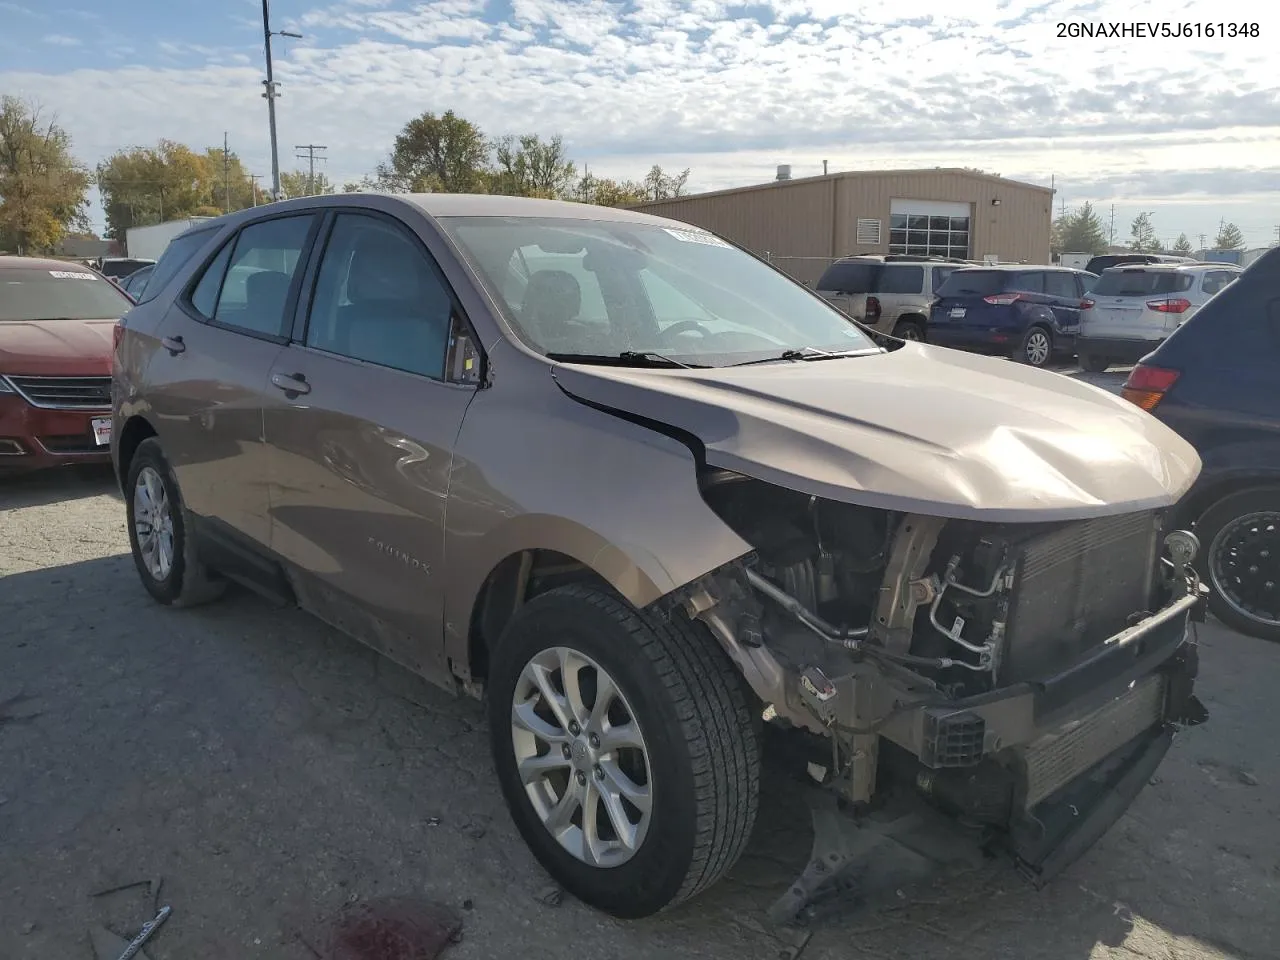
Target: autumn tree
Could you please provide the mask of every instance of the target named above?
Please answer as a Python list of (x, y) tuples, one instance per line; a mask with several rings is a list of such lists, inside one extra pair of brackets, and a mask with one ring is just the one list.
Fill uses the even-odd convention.
[(314, 181), (308, 171), (299, 170), (280, 173), (281, 190), (289, 197), (314, 196), (336, 193), (336, 189), (325, 174), (321, 171), (314, 174)]
[(646, 199), (653, 200), (659, 200), (675, 198), (683, 195), (691, 171), (687, 168), (677, 175), (667, 175), (660, 166), (655, 164), (646, 175), (643, 181)]
[(1193, 250), (1192, 244), (1185, 233), (1180, 233), (1172, 248), (1172, 252), (1179, 255), (1186, 256), (1191, 254)]
[(463, 193), (483, 191), (488, 173), (489, 145), (479, 127), (450, 110), (439, 116), (428, 111), (409, 121), (396, 138), (389, 159), (378, 166), (376, 180), (379, 188), (391, 192), (442, 192)]
[(544, 143), (537, 134), (526, 134), (519, 137), (505, 136), (494, 143), (495, 166), (490, 179), (490, 192), (508, 195), (551, 198), (561, 198), (571, 193), (577, 179), (577, 165), (569, 159), (561, 135), (555, 135)]
[(184, 144), (162, 139), (155, 148), (138, 147), (119, 151), (98, 165), (97, 178), (106, 217), (107, 237), (122, 239), (128, 227), (155, 224), (188, 216), (222, 213), (213, 203), (213, 180), (210, 160), (208, 154), (198, 154)]
[(1081, 207), (1066, 213), (1058, 218), (1054, 225), (1054, 247), (1057, 253), (1073, 252), (1097, 255), (1105, 252), (1108, 246), (1107, 239), (1101, 219), (1094, 211), (1091, 202), (1085, 202)]
[(1238, 226), (1230, 222), (1223, 222), (1215, 240), (1215, 248), (1221, 250), (1233, 250), (1242, 248), (1245, 244), (1243, 235)]
[(52, 251), (70, 230), (87, 231), (87, 191), (91, 181), (88, 171), (72, 157), (70, 139), (54, 118), (44, 119), (39, 107), (6, 95), (0, 101), (0, 250), (9, 249), (22, 253)]
[(576, 199), (586, 203), (611, 207), (624, 207), (642, 203), (647, 199), (645, 185), (639, 182), (626, 180), (617, 180), (600, 177), (587, 173), (579, 180)]
[(1151, 212), (1141, 212), (1134, 220), (1131, 225), (1131, 236), (1130, 249), (1136, 253), (1157, 252), (1160, 248), (1160, 244), (1156, 236), (1154, 227), (1151, 221)]
[(258, 188), (235, 151), (228, 151), (225, 156), (222, 147), (209, 147), (206, 152), (205, 157), (208, 165), (209, 193), (204, 199), (206, 207), (216, 209), (218, 214), (240, 210), (266, 201), (266, 193)]

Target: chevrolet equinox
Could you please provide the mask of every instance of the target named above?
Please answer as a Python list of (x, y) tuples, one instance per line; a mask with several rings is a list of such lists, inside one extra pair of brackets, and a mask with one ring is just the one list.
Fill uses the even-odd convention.
[[(822, 760), (806, 767), (856, 825), (886, 824), (919, 808), (1042, 883), (1108, 830), (1150, 778), (1179, 726), (1205, 718), (1192, 692), (1197, 652), (1188, 632), (1202, 605), (1194, 534), (1165, 527), (1165, 515), (1201, 470), (1193, 447), (1124, 399), (1063, 376), (871, 332), (748, 252), (700, 228), (631, 211), (566, 202), (492, 196), (355, 194), (293, 199), (211, 220), (174, 239), (115, 337), (112, 449), (136, 565), (145, 588), (160, 603), (184, 607), (216, 598), (230, 580), (298, 606), (437, 684), (485, 700), (497, 779), (521, 836), (551, 874), (581, 900), (621, 917), (646, 916), (707, 889), (739, 858), (756, 819), (763, 725), (776, 724)], [(819, 884), (811, 870), (793, 890), (806, 896)]]

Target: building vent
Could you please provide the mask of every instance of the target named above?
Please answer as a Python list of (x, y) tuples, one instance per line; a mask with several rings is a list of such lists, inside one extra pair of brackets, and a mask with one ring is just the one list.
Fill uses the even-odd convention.
[(877, 246), (881, 244), (881, 221), (877, 219), (858, 219), (856, 227), (856, 243), (860, 246)]
[(791, 171), (792, 169), (790, 164), (778, 164), (777, 169), (776, 180), (781, 181), (790, 180), (792, 177)]

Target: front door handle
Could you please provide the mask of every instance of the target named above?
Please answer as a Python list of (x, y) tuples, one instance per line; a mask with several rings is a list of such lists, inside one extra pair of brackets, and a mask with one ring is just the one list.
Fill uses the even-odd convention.
[(162, 346), (169, 352), (171, 356), (175, 356), (185, 351), (186, 347), (182, 337), (180, 336), (164, 337), (161, 341)]
[(270, 379), (272, 384), (287, 394), (308, 394), (312, 387), (307, 383), (304, 375), (300, 373), (289, 374), (272, 373)]

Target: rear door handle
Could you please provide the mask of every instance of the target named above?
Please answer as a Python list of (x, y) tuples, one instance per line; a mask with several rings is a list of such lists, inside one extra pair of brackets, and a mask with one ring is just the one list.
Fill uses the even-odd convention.
[(164, 337), (161, 341), (162, 346), (169, 352), (171, 356), (175, 356), (185, 351), (186, 347), (182, 337), (180, 336)]
[(272, 384), (288, 394), (308, 394), (312, 387), (307, 383), (304, 375), (300, 373), (288, 374), (272, 373), (270, 379)]

